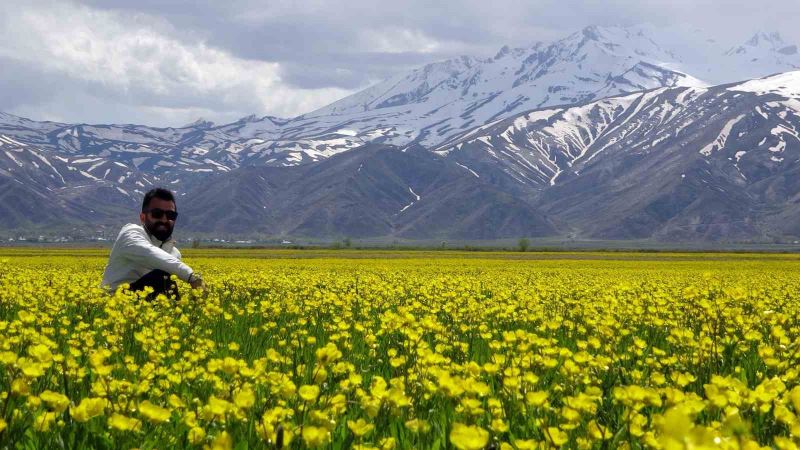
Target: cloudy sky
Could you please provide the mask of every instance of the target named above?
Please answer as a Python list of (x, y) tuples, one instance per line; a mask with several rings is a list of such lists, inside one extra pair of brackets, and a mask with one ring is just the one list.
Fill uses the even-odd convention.
[(587, 25), (626, 25), (648, 22), (665, 28), (677, 23), (702, 28), (719, 39), (739, 44), (758, 30), (781, 32), (788, 43), (800, 43), (800, 32), (793, 21), (800, 16), (800, 1), (710, 0), (643, 1), (639, 0), (442, 0), (435, 2), (418, 0), (383, 2), (372, 0), (92, 0), (76, 1), (30, 0), (23, 2), (0, 0), (0, 110), (38, 120), (95, 123), (137, 123), (160, 126), (179, 126), (201, 117), (218, 122), (232, 121), (250, 114), (290, 117), (309, 112), (399, 72), (456, 55), (491, 56), (503, 45), (526, 46), (534, 42), (556, 40)]

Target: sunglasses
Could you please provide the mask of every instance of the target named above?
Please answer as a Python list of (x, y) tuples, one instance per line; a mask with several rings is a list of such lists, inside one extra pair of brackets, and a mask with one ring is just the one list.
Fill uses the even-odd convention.
[(152, 208), (145, 211), (145, 212), (150, 214), (154, 219), (162, 219), (165, 215), (167, 219), (173, 221), (177, 219), (178, 215), (177, 211), (169, 210), (165, 210), (158, 208)]

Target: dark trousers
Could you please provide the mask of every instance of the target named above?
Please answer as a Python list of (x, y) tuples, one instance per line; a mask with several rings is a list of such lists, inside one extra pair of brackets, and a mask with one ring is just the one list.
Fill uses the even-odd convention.
[(149, 272), (134, 282), (130, 284), (130, 291), (142, 291), (146, 286), (150, 286), (154, 291), (147, 296), (146, 300), (151, 301), (160, 294), (164, 294), (169, 297), (174, 295), (175, 300), (179, 300), (180, 296), (176, 282), (170, 279), (170, 274), (161, 270), (156, 269)]

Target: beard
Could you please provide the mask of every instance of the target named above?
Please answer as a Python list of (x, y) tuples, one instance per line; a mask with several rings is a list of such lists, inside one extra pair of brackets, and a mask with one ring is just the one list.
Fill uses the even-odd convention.
[(170, 238), (172, 234), (174, 227), (166, 223), (162, 222), (150, 222), (146, 224), (147, 231), (157, 239), (163, 242)]

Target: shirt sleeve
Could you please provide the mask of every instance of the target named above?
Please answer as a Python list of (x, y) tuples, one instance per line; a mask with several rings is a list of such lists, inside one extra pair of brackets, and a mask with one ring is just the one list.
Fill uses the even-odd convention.
[(124, 256), (135, 263), (174, 274), (184, 281), (188, 281), (191, 274), (193, 272), (191, 268), (176, 257), (162, 249), (152, 245), (141, 233), (131, 230), (126, 232), (120, 237), (122, 241), (120, 247)]

